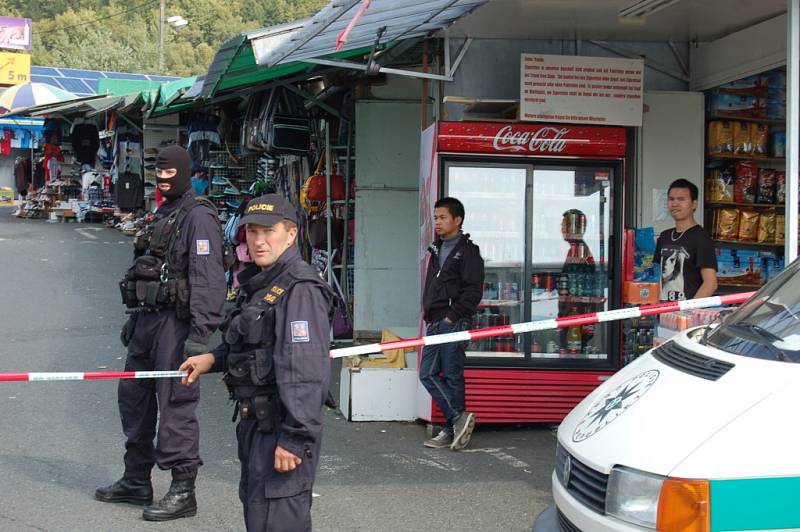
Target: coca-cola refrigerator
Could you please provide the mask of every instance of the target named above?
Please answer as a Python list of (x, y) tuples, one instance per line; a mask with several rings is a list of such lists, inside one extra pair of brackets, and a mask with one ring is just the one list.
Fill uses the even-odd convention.
[[(426, 251), (434, 237), (432, 222), (434, 203), (440, 197), (451, 196), (463, 201), (466, 213), (463, 229), (479, 247), (486, 267), (483, 297), (474, 319), (474, 327), (486, 327), (561, 317), (620, 308), (622, 278), (623, 197), (627, 130), (623, 128), (528, 123), (438, 122), (423, 132), (420, 177), (420, 268), (423, 284), (428, 257)], [(467, 347), (466, 391), (467, 409), (476, 413), (477, 421), (486, 423), (557, 422), (621, 365), (620, 327), (617, 322), (474, 341)], [(419, 418), (441, 422), (441, 414), (420, 386)]]

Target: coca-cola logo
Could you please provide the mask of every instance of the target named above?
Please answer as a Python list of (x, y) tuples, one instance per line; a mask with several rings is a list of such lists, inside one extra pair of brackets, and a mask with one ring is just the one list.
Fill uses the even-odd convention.
[(519, 152), (523, 151), (545, 153), (559, 153), (565, 150), (567, 144), (566, 137), (569, 132), (569, 128), (549, 127), (543, 127), (535, 131), (514, 131), (512, 124), (499, 129), (493, 140), (493, 148), (498, 151), (512, 151)]

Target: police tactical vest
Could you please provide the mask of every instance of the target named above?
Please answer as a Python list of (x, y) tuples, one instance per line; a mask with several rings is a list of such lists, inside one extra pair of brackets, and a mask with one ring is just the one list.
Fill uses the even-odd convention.
[(278, 394), (273, 364), (273, 356), (275, 345), (275, 317), (276, 309), (297, 283), (310, 282), (321, 287), (329, 295), (330, 288), (309, 265), (299, 260), (287, 265), (268, 286), (240, 299), (237, 306), (220, 328), (224, 334), (224, 341), (228, 344), (227, 367), (224, 379), (233, 399), (242, 399), (257, 395)]
[(134, 241), (135, 261), (120, 284), (123, 302), (128, 308), (128, 313), (150, 312), (174, 308), (179, 319), (188, 320), (190, 316), (189, 306), (190, 294), (185, 265), (174, 264), (173, 249), (183, 229), (183, 221), (192, 209), (200, 205), (206, 205), (216, 214), (216, 207), (207, 199), (190, 196), (182, 199), (180, 204), (169, 214), (158, 219), (139, 234)]

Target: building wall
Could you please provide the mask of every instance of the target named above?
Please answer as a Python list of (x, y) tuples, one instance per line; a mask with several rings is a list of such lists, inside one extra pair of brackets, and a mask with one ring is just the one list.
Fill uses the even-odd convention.
[[(558, 55), (577, 55), (595, 57), (621, 57), (587, 41), (582, 41), (578, 44), (574, 41), (548, 40), (518, 40), (474, 39), (454, 77), (453, 83), (444, 83), (444, 94), (449, 95), (493, 99), (520, 99), (520, 57), (522, 53), (534, 53)], [(629, 43), (609, 42), (609, 46), (643, 56), (654, 64), (676, 73), (681, 73), (681, 67), (667, 43)], [(679, 91), (688, 90), (688, 82), (680, 80), (652, 68), (645, 68), (645, 90)], [(460, 120), (462, 113), (462, 106), (447, 104), (444, 111), (444, 119), (449, 120)], [(676, 45), (684, 64), (688, 64), (689, 48), (685, 43)], [(461, 45), (461, 41), (452, 41), (450, 55), (454, 59)]]
[(354, 325), (356, 337), (373, 336), (383, 329), (389, 328), (402, 335), (417, 327), (419, 322), (418, 221), (418, 201), (420, 118), (419, 102), (361, 100), (356, 103), (356, 184), (354, 302)]

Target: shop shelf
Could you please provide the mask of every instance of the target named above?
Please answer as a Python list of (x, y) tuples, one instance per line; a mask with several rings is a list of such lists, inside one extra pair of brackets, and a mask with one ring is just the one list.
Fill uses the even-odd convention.
[(485, 299), (480, 302), (479, 306), (480, 308), (495, 307), (513, 307), (521, 305), (523, 302), (519, 300), (503, 300)]
[(707, 121), (719, 120), (724, 121), (739, 121), (761, 123), (772, 125), (779, 125), (784, 126), (787, 120), (783, 119), (756, 118), (740, 117), (732, 116), (714, 115), (707, 116)]
[(748, 289), (760, 289), (764, 284), (750, 283), (730, 283), (720, 282), (718, 284), (718, 288), (728, 288), (733, 289), (737, 288)]
[(763, 156), (751, 155), (723, 154), (707, 154), (707, 159), (712, 159), (725, 160), (729, 159), (734, 160), (751, 160), (763, 162), (781, 163), (785, 163), (786, 158), (780, 158)]
[(466, 351), (465, 353), (467, 357), (474, 358), (524, 358), (525, 354), (521, 352), (510, 352), (488, 351)]
[(586, 304), (602, 304), (606, 302), (606, 298), (597, 296), (573, 296), (569, 295), (567, 296), (559, 296), (558, 299), (561, 302), (567, 303)]
[(497, 269), (504, 268), (522, 268), (521, 262), (504, 262), (500, 261), (496, 262), (486, 261), (484, 265), (486, 269), (487, 268)]
[(781, 209), (785, 209), (785, 204), (769, 204), (747, 203), (723, 202), (713, 202), (707, 201), (706, 204), (711, 206), (718, 207), (734, 207), (757, 208), (766, 208)]
[(727, 244), (749, 246), (771, 248), (779, 248), (785, 245), (782, 243), (767, 243), (749, 242), (736, 240), (718, 239), (713, 239), (714, 242), (723, 244)]
[(572, 354), (566, 353), (567, 354), (553, 353), (539, 352), (537, 353), (531, 353), (531, 358), (542, 359), (556, 359), (560, 358), (567, 359), (604, 359), (608, 358), (608, 354), (584, 354), (580, 353), (576, 354)]

